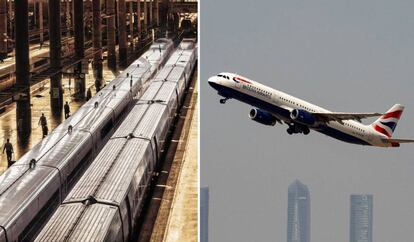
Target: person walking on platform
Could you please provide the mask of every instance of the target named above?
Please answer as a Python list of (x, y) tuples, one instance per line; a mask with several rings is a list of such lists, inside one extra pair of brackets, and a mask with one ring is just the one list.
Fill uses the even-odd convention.
[(44, 113), (43, 112), (39, 120), (38, 125), (40, 124), (42, 127), (42, 135), (43, 133), (42, 137), (43, 139), (46, 135), (47, 137), (48, 132), (47, 121), (45, 115), (44, 117)]
[(70, 107), (67, 101), (66, 102), (64, 106), (65, 119), (69, 118), (70, 116)]
[(90, 100), (92, 96), (91, 91), (91, 90), (92, 89), (88, 88), (86, 97), (86, 101)]
[(7, 141), (4, 145), (3, 151), (3, 155), (5, 150), (6, 151), (8, 166), (9, 167), (11, 166), (12, 160), (12, 153), (14, 153), (13, 147), (8, 138)]

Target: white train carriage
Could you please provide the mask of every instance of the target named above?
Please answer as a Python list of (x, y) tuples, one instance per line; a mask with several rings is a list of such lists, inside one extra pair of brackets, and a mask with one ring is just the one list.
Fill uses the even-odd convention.
[[(1, 186), (4, 190), (0, 197), (0, 211), (10, 211), (6, 214), (0, 214), (0, 220), (3, 228), (7, 231), (8, 241), (19, 241), (32, 239), (36, 234), (55, 208), (61, 203), (69, 190), (75, 183), (88, 165), (90, 161), (100, 149), (111, 133), (112, 127), (108, 126), (108, 121), (113, 127), (114, 113), (113, 109), (105, 107), (95, 109), (77, 123), (73, 124), (72, 131), (59, 131), (54, 132), (38, 145), (4, 173), (0, 178)], [(14, 182), (1, 182), (2, 177), (6, 180), (14, 180)]]
[(148, 140), (119, 138), (109, 141), (110, 152), (103, 151), (97, 158), (91, 167), (85, 174), (89, 176), (89, 179), (81, 179), (65, 201), (59, 208), (37, 238), (36, 241), (59, 241), (60, 238), (65, 238), (69, 241), (128, 241), (133, 219), (132, 215), (136, 213), (145, 189), (145, 183), (140, 183), (140, 180), (133, 179), (135, 175), (140, 178), (146, 177), (151, 178), (152, 172), (146, 170), (150, 162), (154, 159), (152, 151)]
[(147, 65), (150, 66), (149, 62), (145, 59), (141, 56), (139, 59), (132, 64), (117, 77), (117, 79), (127, 80), (122, 82), (122, 86), (118, 88), (126, 90), (130, 89), (133, 94), (133, 96), (135, 96), (140, 92), (145, 89), (146, 86), (145, 86), (152, 77), (154, 74), (151, 70), (147, 71), (142, 68), (143, 65)]
[(152, 67), (152, 71), (155, 73), (160, 69), (161, 69), (167, 58), (173, 49), (174, 47), (173, 43), (171, 39), (161, 38), (154, 41), (154, 42), (149, 49), (141, 56), (143, 57), (151, 63)]
[[(118, 207), (106, 204), (101, 204), (97, 203), (92, 206), (81, 203), (70, 203), (68, 204), (64, 204), (59, 207), (60, 212), (53, 216), (50, 220), (51, 226), (44, 227), (44, 232), (35, 240), (40, 241), (46, 241), (50, 242), (61, 241), (73, 242), (84, 241), (106, 241), (110, 242), (125, 241), (123, 237), (121, 225), (122, 226), (121, 218)], [(76, 222), (80, 226), (72, 232), (70, 236), (68, 236), (69, 230)], [(89, 226), (96, 222), (97, 216), (101, 221), (100, 226)], [(57, 233), (57, 231), (62, 229), (66, 231), (66, 233)], [(85, 211), (86, 206), (88, 209)]]
[[(136, 96), (138, 92), (143, 93), (143, 91), (148, 84), (147, 81), (153, 78), (156, 73), (163, 67), (171, 53), (174, 47), (172, 40), (164, 38), (160, 38), (155, 41), (154, 42), (147, 51), (143, 53), (141, 57), (136, 60), (117, 77), (121, 79), (125, 78), (129, 79), (129, 82), (124, 80), (122, 88), (131, 88), (134, 96)], [(142, 73), (142, 65), (149, 65), (150, 67), (149, 72)], [(138, 81), (139, 85), (134, 84)], [(140, 88), (133, 88), (138, 87)]]
[[(60, 179), (58, 170), (48, 167), (39, 167), (36, 169), (28, 169), (22, 166), (12, 166), (7, 171), (11, 177), (14, 172), (19, 173), (24, 170), (24, 176), (22, 176), (11, 186), (6, 189), (2, 189), (0, 200), (0, 215), (2, 219), (2, 223), (0, 233), (0, 241), (26, 241), (33, 237), (40, 228), (39, 225), (47, 215), (47, 210), (56, 208), (60, 202), (60, 197), (59, 190), (55, 188), (60, 186)], [(12, 182), (12, 180), (5, 178), (6, 183)], [(35, 220), (26, 218), (32, 218), (33, 216), (37, 218)]]
[(184, 78), (186, 81), (184, 86), (188, 86), (190, 79), (188, 78), (192, 73), (197, 62), (197, 49), (195, 39), (184, 39), (180, 44), (175, 52), (171, 56), (171, 57), (164, 66), (168, 68), (163, 68), (163, 73), (160, 72), (160, 75), (157, 74), (158, 80), (166, 79), (167, 74), (169, 79), (178, 83), (179, 83), (180, 78)]
[(193, 41), (191, 41), (187, 40), (188, 43), (181, 42), (179, 46), (178, 44), (177, 50), (173, 53), (172, 52), (171, 56), (168, 60), (165, 65), (167, 66), (170, 65), (185, 65), (190, 64), (191, 67), (196, 63), (192, 60), (196, 58), (196, 53), (195, 49), (196, 47)]
[(153, 65), (159, 65), (165, 62), (164, 58), (168, 55), (166, 49), (164, 55), (159, 55), (159, 61), (152, 64), (144, 59), (140, 59), (136, 64), (133, 69), (136, 74), (132, 78), (117, 78), (84, 105), (68, 119), (60, 125), (0, 176), (0, 241), (13, 241), (32, 240), (53, 212), (63, 200), (90, 162), (96, 155), (111, 135), (133, 102), (133, 97), (140, 93), (141, 85), (148, 82), (153, 73)]
[[(37, 239), (41, 241), (53, 240), (62, 236), (60, 233), (76, 232), (69, 235), (71, 240), (75, 241), (80, 238), (85, 238), (85, 234), (99, 229), (101, 234), (106, 235), (100, 240), (113, 241), (128, 241), (133, 230), (135, 218), (140, 214), (143, 199), (153, 173), (159, 152), (157, 147), (162, 147), (168, 128), (166, 121), (168, 117), (166, 105), (155, 103), (149, 104), (137, 104), (137, 108), (128, 115), (136, 119), (135, 123), (131, 123), (127, 119), (119, 129), (123, 131), (113, 136), (67, 197), (56, 214), (58, 218), (60, 212), (67, 213), (65, 221), (73, 225), (69, 230), (61, 230), (54, 226), (59, 226), (60, 222), (55, 220), (55, 214), (50, 221), (51, 229), (47, 225)], [(94, 221), (89, 220), (92, 216), (96, 218), (97, 214), (93, 211), (103, 204), (116, 207), (116, 213)], [(85, 232), (81, 229), (87, 225), (91, 229)], [(137, 119), (137, 113), (143, 113), (142, 118)], [(72, 214), (83, 214), (80, 218)], [(107, 225), (102, 231), (102, 224)], [(65, 210), (71, 210), (70, 214)], [(68, 218), (74, 219), (69, 222)]]
[[(36, 239), (36, 241), (57, 241), (63, 238), (69, 241), (128, 241), (135, 226), (143, 205), (144, 198), (157, 162), (160, 158), (167, 134), (176, 112), (178, 105), (184, 92), (178, 88), (185, 88), (184, 68), (180, 66), (170, 68), (166, 67), (171, 75), (161, 78), (159, 73), (108, 142), (47, 224)], [(173, 74), (178, 69), (181, 75)], [(185, 76), (190, 79), (190, 75)]]

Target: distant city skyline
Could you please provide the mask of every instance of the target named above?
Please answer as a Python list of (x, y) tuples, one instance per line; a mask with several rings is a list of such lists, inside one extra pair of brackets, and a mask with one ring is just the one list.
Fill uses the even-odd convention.
[(292, 183), (291, 183), (288, 189), (288, 205), (287, 236), (287, 242), (310, 242), (310, 218), (311, 214), (310, 199), (310, 193), (308, 187), (297, 179)]
[(201, 187), (200, 190), (200, 242), (208, 242), (208, 225), (209, 205), (209, 187)]
[(350, 242), (372, 242), (373, 240), (373, 195), (367, 194), (354, 194), (350, 196)]
[[(311, 242), (349, 242), (350, 195), (368, 193), (375, 197), (374, 242), (413, 242), (414, 194), (412, 190), (414, 179), (413, 145), (385, 149), (347, 144), (330, 138), (317, 132), (311, 132), (308, 136), (286, 134), (287, 125), (277, 124), (273, 127), (262, 125), (251, 120), (248, 115), (252, 107), (232, 99), (221, 105), (217, 92), (208, 83), (208, 78), (222, 72), (236, 73), (292, 95), (327, 108), (334, 112), (385, 112), (392, 104), (399, 103), (407, 105), (393, 136), (404, 138), (414, 138), (413, 68), (414, 58), (414, 1), (387, 1), (383, 0), (351, 1), (287, 1), (208, 0), (199, 2), (201, 11), (200, 18), (200, 168), (201, 186), (209, 186), (211, 194), (209, 217), (209, 241), (266, 242), (285, 242), (287, 226), (287, 187), (297, 178), (309, 187), (311, 194)], [(366, 125), (374, 120), (363, 120)]]

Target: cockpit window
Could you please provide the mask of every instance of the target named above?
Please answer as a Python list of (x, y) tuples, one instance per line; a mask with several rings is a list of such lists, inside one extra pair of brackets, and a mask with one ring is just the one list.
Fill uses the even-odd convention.
[(216, 76), (221, 77), (228, 79), (229, 81), (230, 79), (228, 76), (219, 74), (219, 75)]

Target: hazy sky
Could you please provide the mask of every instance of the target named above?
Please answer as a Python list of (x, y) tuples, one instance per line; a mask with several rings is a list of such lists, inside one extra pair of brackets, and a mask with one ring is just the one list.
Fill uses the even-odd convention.
[(286, 241), (287, 199), (287, 186), (297, 178), (309, 187), (311, 198), (311, 237), (313, 242), (324, 242), (349, 241), (349, 198), (351, 193), (369, 193), (374, 195), (374, 242), (412, 242), (414, 237), (414, 144), (395, 148), (376, 148), (346, 144), (315, 132), (305, 136), (300, 134), (289, 136), (286, 132), (287, 126), (266, 127), (247, 118), (250, 106), (231, 99), (224, 105), (219, 104), (219, 96), (207, 83), (208, 77), (223, 71), (235, 72), (270, 86), (334, 111), (357, 112), (384, 112), (395, 103), (405, 104), (406, 108), (394, 134), (397, 138), (414, 138), (414, 1), (364, 0), (335, 1), (331, 0), (302, 1), (296, 0), (253, 1), (241, 0), (202, 0), (201, 5), (201, 60), (201, 185), (210, 187), (210, 241)]

